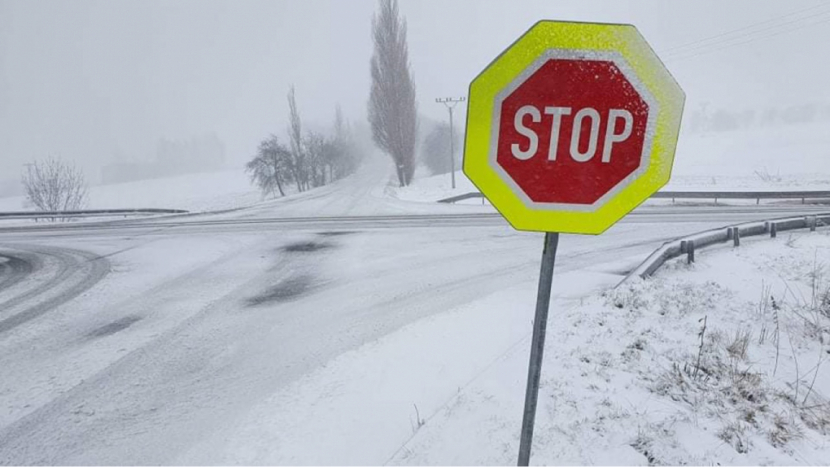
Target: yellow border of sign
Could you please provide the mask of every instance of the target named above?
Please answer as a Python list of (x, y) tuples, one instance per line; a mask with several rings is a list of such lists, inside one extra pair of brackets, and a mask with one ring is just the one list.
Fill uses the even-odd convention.
[[(680, 126), (685, 94), (644, 39), (633, 25), (550, 21), (544, 20), (534, 25), (481, 72), (470, 84), (463, 168), (465, 174), (513, 227), (520, 230), (588, 234), (602, 233), (653, 194), (669, 181)], [(496, 95), (546, 51), (551, 48), (605, 51), (616, 51), (621, 55), (659, 104), (649, 168), (644, 173), (598, 209), (592, 212), (537, 210), (526, 206), (488, 163), (495, 102)]]

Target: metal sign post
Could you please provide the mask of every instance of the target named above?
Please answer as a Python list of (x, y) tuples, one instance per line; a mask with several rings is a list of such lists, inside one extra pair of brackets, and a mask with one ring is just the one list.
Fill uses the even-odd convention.
[(547, 323), (556, 253), (560, 234), (548, 232), (545, 237), (537, 296), (537, 301), (534, 321), (527, 383), (522, 424), (518, 463), (519, 466), (527, 466), (529, 462), (534, 426), (545, 340)]

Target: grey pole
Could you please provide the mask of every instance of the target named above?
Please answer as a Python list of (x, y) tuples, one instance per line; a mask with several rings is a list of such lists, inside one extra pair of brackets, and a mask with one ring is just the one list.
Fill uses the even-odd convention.
[(451, 151), (450, 155), (451, 163), (451, 171), (452, 189), (456, 189), (455, 174), (454, 151), (454, 141), (453, 118), (453, 109), (459, 102), (463, 102), (467, 99), (464, 96), (459, 98), (436, 98), (436, 103), (443, 103), (449, 111), (450, 127), (450, 135)]
[(527, 466), (529, 462), (538, 396), (547, 322), (555, 260), (559, 237), (559, 233), (547, 232), (545, 236), (545, 241), (542, 258), (532, 338), (528, 375), (519, 449), (518, 466)]
[(456, 187), (455, 174), (454, 151), (454, 140), (453, 117), (453, 107), (449, 107), (450, 129), (450, 137), (451, 149), (450, 156), (451, 162), (451, 171), (452, 189), (454, 190)]

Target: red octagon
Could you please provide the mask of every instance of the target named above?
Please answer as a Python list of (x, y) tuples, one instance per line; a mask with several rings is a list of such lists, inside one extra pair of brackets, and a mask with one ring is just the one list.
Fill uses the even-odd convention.
[(648, 161), (647, 134), (650, 98), (641, 94), (613, 60), (574, 58), (546, 58), (517, 79), (496, 105), (499, 113), (495, 162), (525, 195), (530, 203), (539, 203), (588, 207), (597, 203), (641, 167), (645, 170)]

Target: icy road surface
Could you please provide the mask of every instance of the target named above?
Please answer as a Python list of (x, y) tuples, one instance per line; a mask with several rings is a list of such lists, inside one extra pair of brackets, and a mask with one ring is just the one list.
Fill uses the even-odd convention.
[[(208, 439), (227, 439), (222, 430), (262, 416), (279, 422), (280, 412), (253, 414), (272, 395), (344, 353), (370, 343), (406, 325), (475, 301), (483, 301), (507, 288), (536, 281), (542, 236), (515, 231), (487, 210), (399, 202), (381, 196), (377, 185), (354, 183), (347, 187), (219, 215), (162, 219), (80, 227), (76, 225), (31, 229), (7, 228), (0, 237), (0, 464), (173, 464)], [(643, 210), (599, 237), (563, 236), (557, 261), (556, 274), (580, 271), (598, 285), (613, 284), (665, 239), (738, 221), (795, 213), (792, 208), (657, 209)], [(374, 452), (369, 438), (364, 446), (351, 446), (362, 463), (382, 463), (392, 452)], [(517, 306), (515, 319), (530, 326), (532, 310)], [(442, 381), (422, 381), (425, 391), (446, 391)], [(447, 360), (465, 360), (465, 348), (458, 348)], [(316, 437), (317, 449), (325, 449), (325, 434), (308, 435)], [(350, 429), (346, 420), (327, 435)], [(359, 217), (331, 219), (334, 214)], [(590, 287), (577, 293), (590, 295)]]

